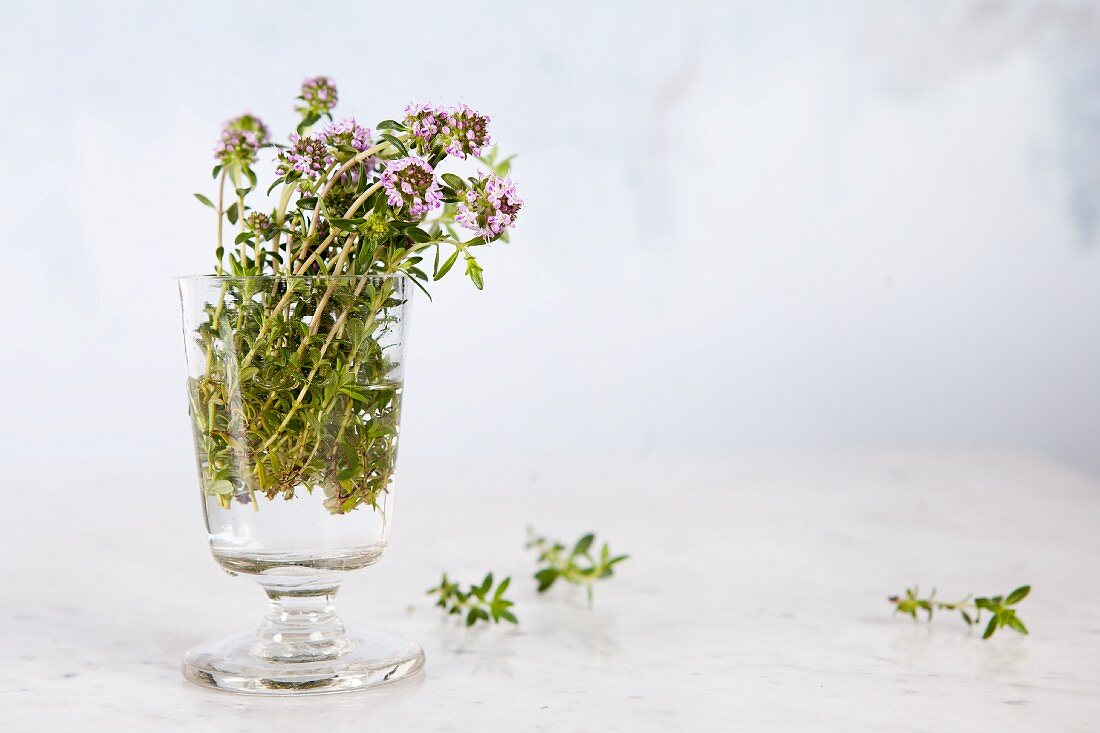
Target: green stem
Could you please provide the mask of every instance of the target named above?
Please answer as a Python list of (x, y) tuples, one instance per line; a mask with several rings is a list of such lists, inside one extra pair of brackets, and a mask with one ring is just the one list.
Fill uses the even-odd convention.
[[(328, 236), (313, 252), (308, 259), (299, 266), (295, 274), (304, 274), (306, 270), (335, 239), (338, 236), (337, 231), (334, 227)], [(369, 187), (356, 199), (345, 213), (343, 218), (348, 218), (352, 217), (371, 195), (381, 187), (381, 181)], [(333, 270), (339, 270), (338, 266)]]
[(224, 192), (226, 173), (225, 167), (223, 168), (220, 175), (219, 182), (219, 189), (217, 211), (217, 229), (216, 244), (219, 255), (216, 272), (220, 277), (223, 273), (223, 261), (222, 256), (224, 255), (223, 242)]
[[(282, 236), (282, 228), (285, 221), (286, 210), (289, 204), (290, 197), (292, 196), (295, 189), (294, 184), (284, 184), (284, 189), (278, 205), (276, 209), (275, 224), (277, 230), (272, 245), (272, 252), (278, 253)], [(284, 259), (284, 266), (287, 268), (285, 273), (289, 276), (291, 264), (290, 261), (291, 241), (288, 236), (287, 249), (287, 255)]]
[[(303, 404), (304, 397), (308, 392), (321, 365), (321, 361), (332, 342), (342, 330), (351, 310), (351, 303), (344, 310), (330, 331), (320, 351), (317, 363), (311, 370), (289, 411), (280, 424), (267, 440), (260, 447), (260, 451), (266, 450), (280, 435)], [(356, 288), (354, 295), (358, 298), (371, 276), (365, 274)], [(377, 314), (380, 303), (376, 305), (372, 303), (371, 313), (366, 326), (371, 326)], [(385, 289), (380, 289), (381, 293)]]
[[(265, 318), (256, 339), (256, 343), (260, 342), (274, 324), (274, 316), (293, 300), (294, 293), (288, 288), (287, 292), (271, 312), (270, 316)], [(381, 184), (377, 183), (367, 189), (349, 208), (343, 218), (350, 218), (373, 192), (379, 188)], [(353, 244), (354, 234), (348, 237), (348, 242), (338, 256), (332, 274), (338, 274)], [(313, 256), (301, 265), (294, 274), (301, 275), (317, 255), (336, 235), (334, 229), (322, 246), (315, 251)], [(256, 354), (255, 344), (240, 364), (240, 369), (250, 365)], [(336, 287), (335, 283), (330, 283), (322, 300), (325, 305)], [(320, 305), (313, 316), (316, 321), (322, 308)], [(316, 333), (311, 324), (311, 333)]]

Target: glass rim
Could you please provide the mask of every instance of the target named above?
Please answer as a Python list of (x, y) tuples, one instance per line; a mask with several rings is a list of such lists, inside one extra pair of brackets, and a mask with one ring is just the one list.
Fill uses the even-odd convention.
[(409, 274), (402, 272), (384, 273), (350, 275), (314, 274), (308, 275), (179, 275), (171, 278), (177, 282), (192, 281), (224, 282), (229, 281), (273, 281), (278, 280), (291, 281), (355, 281), (362, 278), (377, 279), (409, 279)]

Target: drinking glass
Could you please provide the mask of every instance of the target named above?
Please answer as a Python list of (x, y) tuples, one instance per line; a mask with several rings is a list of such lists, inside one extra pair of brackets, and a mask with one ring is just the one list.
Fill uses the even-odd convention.
[(268, 596), (268, 612), (256, 631), (198, 645), (184, 656), (183, 675), (199, 685), (246, 693), (276, 695), (346, 691), (365, 688), (411, 675), (423, 667), (424, 655), (418, 644), (378, 632), (349, 633), (333, 607), (336, 591), (349, 574), (377, 562), (385, 551), (392, 514), (406, 334), (413, 287), (406, 276), (399, 274), (322, 277), (188, 277), (179, 279), (188, 372), (187, 387), (206, 528), (214, 560), (231, 575), (245, 575), (258, 582)]

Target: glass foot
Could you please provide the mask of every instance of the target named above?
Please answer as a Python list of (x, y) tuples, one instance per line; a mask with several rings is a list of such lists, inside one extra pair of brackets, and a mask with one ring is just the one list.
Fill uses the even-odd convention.
[(407, 677), (419, 671), (424, 665), (424, 651), (415, 643), (378, 632), (367, 632), (362, 634), (345, 636), (329, 657), (300, 660), (280, 659), (266, 649), (266, 639), (254, 633), (246, 633), (196, 646), (185, 655), (182, 667), (183, 674), (190, 681), (201, 686), (248, 694), (265, 695), (294, 695), (344, 692), (364, 689)]

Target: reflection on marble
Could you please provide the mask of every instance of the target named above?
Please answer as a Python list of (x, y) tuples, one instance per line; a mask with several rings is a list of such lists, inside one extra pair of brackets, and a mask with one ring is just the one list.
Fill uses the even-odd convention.
[[(198, 507), (189, 475), (166, 483), (145, 477), (29, 485), (10, 502), (4, 540), (7, 558), (0, 605), (5, 633), (0, 681), (0, 729), (7, 731), (201, 730), (205, 733), (260, 730), (743, 730), (1091, 730), (1100, 713), (1100, 484), (1041, 459), (1003, 454), (893, 454), (767, 457), (704, 463), (681, 461), (480, 469), (446, 465), (406, 467), (390, 552), (377, 567), (362, 572), (341, 591), (340, 605), (347, 622), (417, 638), (429, 654), (425, 674), (368, 693), (289, 700), (242, 698), (191, 687), (178, 674), (179, 657), (190, 644), (256, 623), (262, 595), (250, 582), (221, 575), (203, 549)], [(632, 556), (616, 579), (597, 588), (595, 608), (586, 608), (582, 593), (563, 588), (536, 599), (522, 542), (528, 523), (549, 534), (575, 535), (592, 528)], [(1033, 632), (1027, 639), (1005, 631), (985, 643), (952, 618), (929, 626), (891, 617), (885, 596), (915, 581), (953, 597), (972, 590), (998, 593), (1026, 580), (1036, 589), (1020, 610)], [(520, 627), (464, 629), (439, 615), (423, 592), (443, 569), (469, 579), (488, 568), (513, 575)], [(48, 490), (67, 492), (57, 517), (44, 516), (35, 497)]]

